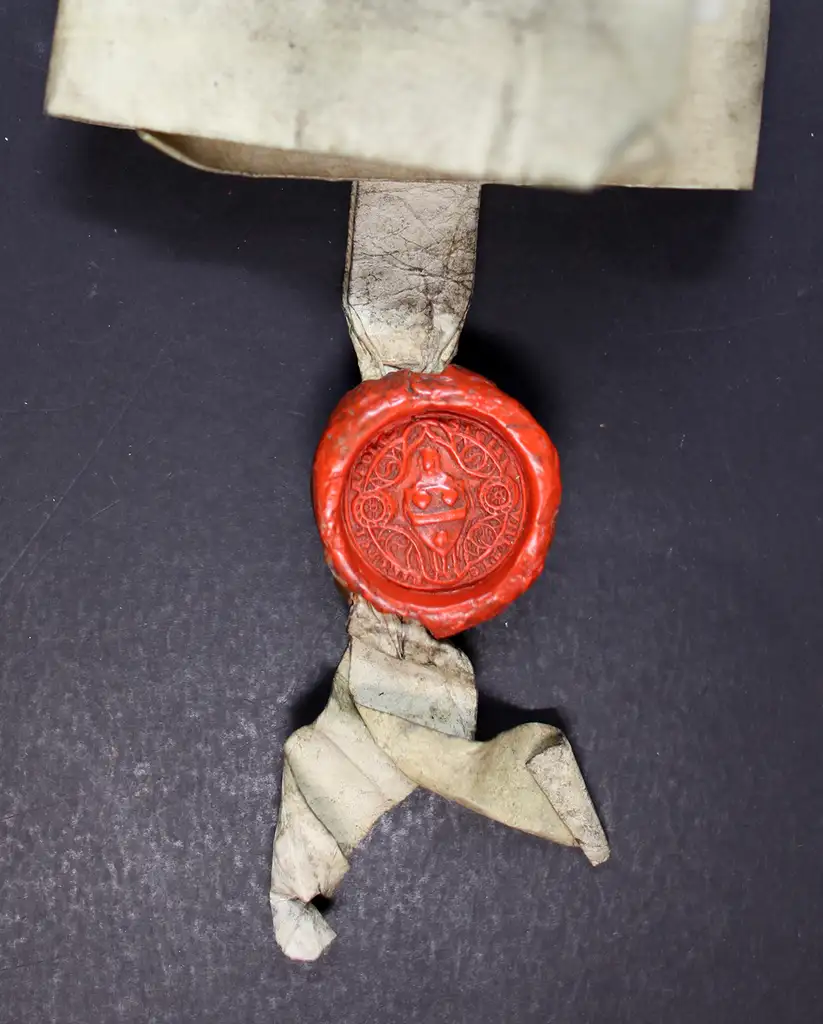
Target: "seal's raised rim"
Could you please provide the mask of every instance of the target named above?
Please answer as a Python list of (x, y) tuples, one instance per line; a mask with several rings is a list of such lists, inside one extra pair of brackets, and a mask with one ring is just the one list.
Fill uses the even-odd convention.
[[(343, 587), (366, 598), (379, 610), (420, 621), (437, 638), (450, 636), (490, 619), (523, 593), (541, 572), (552, 539), (561, 493), (558, 455), (547, 434), (524, 407), (485, 378), (451, 364), (441, 374), (422, 374), (400, 369), (379, 379), (366, 381), (346, 394), (333, 412), (317, 450), (313, 470), (313, 498), (316, 518), (330, 568)], [(438, 412), (458, 413), (485, 421), (509, 443), (521, 460), (528, 511), (518, 547), (500, 570), (471, 585), (449, 590), (424, 592), (408, 589), (376, 572), (351, 545), (345, 523), (343, 500), (351, 466), (364, 446), (390, 426), (402, 420)]]

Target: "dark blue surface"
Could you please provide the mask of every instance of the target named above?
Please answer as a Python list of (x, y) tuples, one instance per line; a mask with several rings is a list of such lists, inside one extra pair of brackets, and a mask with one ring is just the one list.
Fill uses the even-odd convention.
[(822, 1019), (823, 679), (823, 159), (823, 4), (776, 0), (759, 186), (753, 195), (612, 191), (588, 197), (492, 187), (484, 192), (477, 290), (459, 361), (490, 376), (530, 407), (550, 431), (563, 459), (565, 500), (548, 573), (507, 615), (465, 637), (478, 671), (483, 736), (541, 710), (569, 730), (613, 843), (613, 861), (594, 872), (578, 857), (420, 793), (378, 824), (329, 912), (340, 939), (316, 966), (295, 966), (279, 956), (271, 932), (266, 889), (283, 739), (321, 705), (344, 642), (344, 608), (324, 566), (307, 493), (312, 452), (326, 416), (357, 374), (339, 306), (348, 194), (346, 185), (238, 181), (199, 174), (170, 162), (124, 133), (45, 120), (40, 111), (54, 5), (46, 0), (0, 6), (0, 1024), (335, 1022), (627, 1024), (805, 1024)]

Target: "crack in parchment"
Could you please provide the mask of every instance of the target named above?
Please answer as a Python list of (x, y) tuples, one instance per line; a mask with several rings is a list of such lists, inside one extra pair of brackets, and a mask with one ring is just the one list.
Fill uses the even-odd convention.
[(364, 376), (378, 376), (395, 366), (436, 373), (454, 354), (473, 290), (479, 187), (438, 184), (400, 186), (396, 183), (361, 182), (355, 186), (350, 225), (345, 304), (352, 337)]

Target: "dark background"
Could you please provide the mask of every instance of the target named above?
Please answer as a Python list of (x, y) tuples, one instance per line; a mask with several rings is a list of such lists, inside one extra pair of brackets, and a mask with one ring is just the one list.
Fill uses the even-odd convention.
[(581, 858), (419, 792), (380, 823), (363, 847), (329, 914), (340, 939), (316, 966), (287, 963), (274, 945), (267, 902), (268, 868), (284, 737), (320, 709), (345, 639), (345, 609), (324, 566), (307, 490), (312, 453), (328, 411), (358, 377), (339, 304), (349, 190), (345, 184), (250, 182), (198, 174), (154, 153), (130, 134), (49, 120), (40, 115), (54, 2), (0, 2), (0, 845), (0, 1022), (444, 1022), (804, 1024), (822, 1019), (823, 593), (823, 245), (823, 5), (816, 0), (776, 0), (759, 179), (754, 195), (613, 190), (588, 197), (506, 188), (484, 190), (477, 289), (459, 359), (527, 403), (553, 435), (564, 463), (565, 503), (548, 573), (506, 615), (466, 636), (482, 695), (481, 736), (530, 717), (560, 716), (575, 746), (614, 846), (613, 861), (595, 872)]

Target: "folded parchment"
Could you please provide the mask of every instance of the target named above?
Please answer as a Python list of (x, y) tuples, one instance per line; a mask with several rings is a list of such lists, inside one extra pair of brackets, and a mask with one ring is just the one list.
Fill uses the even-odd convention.
[(174, 156), (207, 169), (244, 174), (339, 178), (452, 179), (589, 187), (599, 182), (713, 188), (750, 188), (755, 168), (770, 0), (390, 0), (161, 0), (60, 0), (46, 108), (55, 115), (143, 130), (145, 138)]
[(315, 960), (336, 936), (312, 901), (317, 895), (332, 896), (348, 869), (348, 857), (381, 816), (421, 786), (505, 824), (564, 845), (578, 847), (594, 866), (608, 859), (608, 845), (568, 742), (558, 729), (544, 724), (526, 724), (484, 743), (473, 741), (477, 698), (469, 659), (449, 644), (435, 640), (421, 625), (382, 614), (361, 598), (354, 600), (349, 621), (349, 645), (336, 673), (329, 703), (317, 721), (293, 734), (286, 743), (279, 819), (275, 836), (270, 897), (276, 941), (288, 957), (301, 960)]

